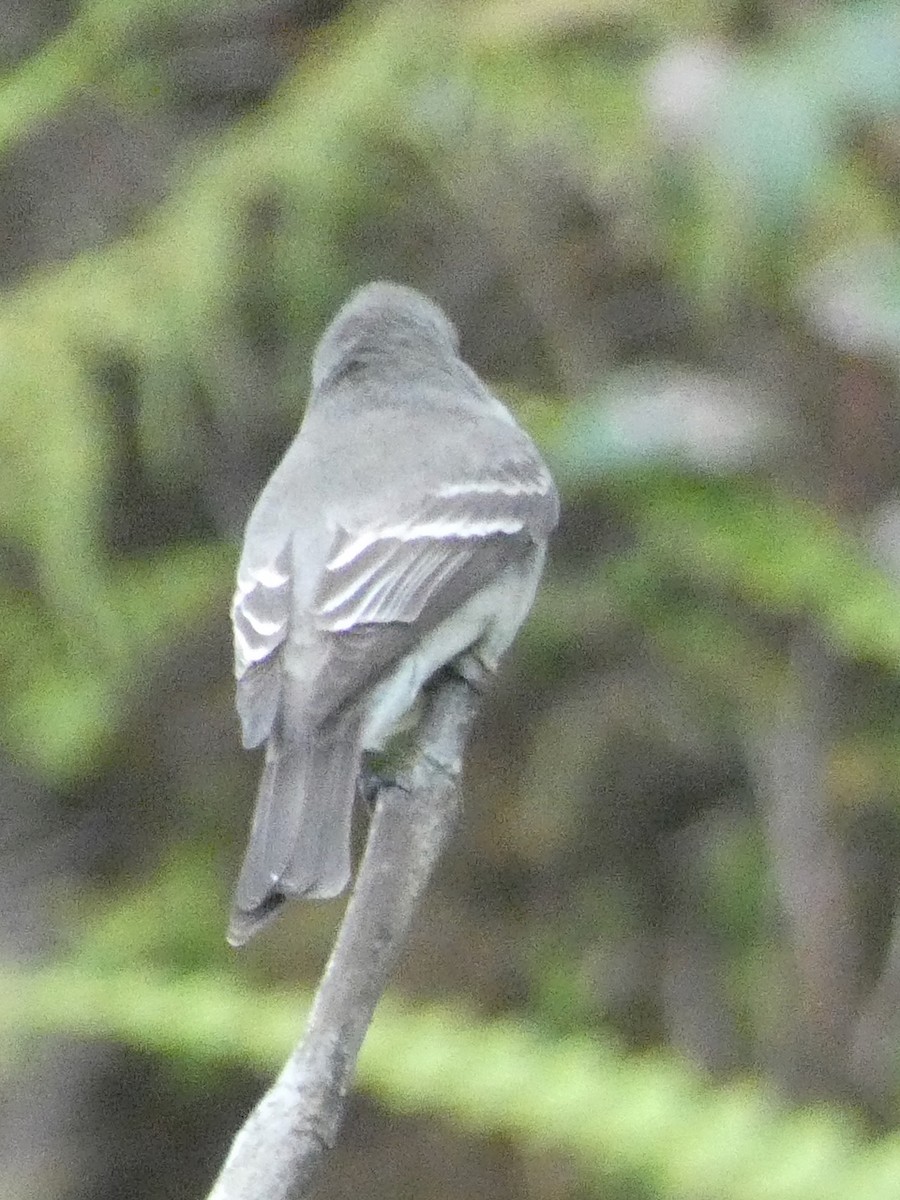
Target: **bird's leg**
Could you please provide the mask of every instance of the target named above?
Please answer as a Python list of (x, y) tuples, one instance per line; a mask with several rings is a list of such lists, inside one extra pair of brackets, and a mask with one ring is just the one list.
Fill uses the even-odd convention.
[(363, 751), (360, 773), (357, 778), (356, 790), (358, 799), (366, 808), (371, 816), (374, 811), (379, 791), (384, 788), (400, 786), (394, 778), (381, 773), (376, 768), (374, 764), (379, 756), (375, 752)]
[(442, 678), (449, 676), (463, 679), (479, 697), (483, 695), (486, 690), (494, 672), (475, 652), (470, 651), (459, 655), (456, 659), (449, 663), (429, 681), (429, 686), (438, 684)]
[[(478, 697), (483, 695), (494, 673), (494, 669), (489, 666), (474, 651), (467, 651), (437, 671), (424, 685), (423, 693), (438, 688), (449, 679), (462, 679)], [(385, 774), (378, 770), (376, 764), (380, 756), (377, 752), (364, 751), (356, 786), (357, 797), (372, 816), (379, 791), (385, 787), (403, 787), (392, 774)]]

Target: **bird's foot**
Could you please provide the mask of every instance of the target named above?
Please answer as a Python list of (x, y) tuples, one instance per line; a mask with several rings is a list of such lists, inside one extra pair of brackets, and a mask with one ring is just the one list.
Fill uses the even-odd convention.
[(357, 797), (371, 815), (374, 811), (379, 792), (383, 789), (392, 788), (398, 788), (405, 790), (396, 778), (379, 772), (368, 762), (364, 755), (363, 765), (357, 780)]
[(442, 679), (462, 679), (479, 697), (485, 692), (494, 673), (482, 660), (473, 653), (465, 653), (454, 660), (433, 676), (429, 686), (434, 687), (439, 686)]

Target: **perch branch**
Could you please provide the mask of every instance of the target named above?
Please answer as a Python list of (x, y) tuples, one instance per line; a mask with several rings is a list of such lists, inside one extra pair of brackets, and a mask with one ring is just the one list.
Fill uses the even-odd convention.
[(207, 1200), (303, 1200), (313, 1194), (314, 1180), (337, 1137), (358, 1054), (378, 1002), (391, 975), (436, 864), (455, 827), (460, 806), (457, 786), (466, 740), (476, 712), (477, 695), (469, 684), (457, 677), (445, 677), (431, 690), (417, 753), (401, 784), (382, 787), (378, 793), (366, 849), (335, 945), (319, 987), (305, 1034), (276, 1080), (241, 1128)]

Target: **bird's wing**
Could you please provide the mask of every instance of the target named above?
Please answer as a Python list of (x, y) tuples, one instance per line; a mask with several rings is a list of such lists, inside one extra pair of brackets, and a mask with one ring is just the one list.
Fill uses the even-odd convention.
[(505, 463), (475, 481), (446, 482), (424, 498), (416, 514), (404, 520), (338, 532), (314, 598), (313, 615), (318, 627), (328, 635), (329, 652), (321, 670), (314, 697), (319, 720), (338, 710), (388, 671), (412, 645), (493, 580), (507, 565), (528, 555), (537, 543), (543, 542), (558, 518), (558, 499), (552, 481), (538, 459)]
[(315, 601), (315, 614), (320, 627), (336, 633), (362, 625), (416, 622), (432, 598), (465, 566), (485, 541), (499, 535), (524, 535), (536, 542), (544, 539), (557, 520), (558, 500), (548, 473), (537, 459), (502, 463), (487, 478), (445, 483), (423, 499), (415, 514), (400, 521), (351, 530), (341, 530), (323, 574)]
[(244, 744), (248, 749), (257, 746), (269, 735), (276, 715), (280, 694), (280, 649), (288, 633), (292, 593), (291, 559), (292, 549), (290, 536), (270, 561), (251, 567), (242, 562), (231, 609), (237, 686), (236, 704), (242, 723)]
[[(387, 672), (421, 634), (437, 624), (537, 542), (542, 542), (556, 523), (559, 502), (551, 479), (539, 459), (523, 458), (502, 463), (473, 480), (444, 483), (422, 499), (414, 516), (352, 528), (338, 528), (308, 614), (323, 636), (311, 650), (302, 682), (305, 691), (304, 712), (314, 723), (326, 720)], [(287, 634), (290, 620), (290, 544), (270, 566), (240, 576), (233, 610), (239, 712), (243, 721), (245, 745), (258, 745), (269, 734), (277, 712), (280, 692), (280, 648)]]

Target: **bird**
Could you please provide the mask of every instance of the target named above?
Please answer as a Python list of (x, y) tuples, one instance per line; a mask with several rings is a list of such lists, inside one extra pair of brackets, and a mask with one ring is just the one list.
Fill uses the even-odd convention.
[(235, 892), (227, 940), (239, 947), (275, 916), (287, 898), (329, 899), (344, 891), (351, 877), (351, 821), (364, 761), (384, 747), (415, 711), (422, 690), (441, 670), (452, 669), (472, 681), (491, 677), (531, 607), (542, 572), (548, 538), (559, 518), (559, 497), (552, 477), (532, 439), (460, 356), (457, 329), (438, 305), (412, 287), (380, 280), (356, 289), (327, 327), (312, 356), (311, 390), (299, 432), (263, 489), (247, 522), (232, 608), (237, 707), (245, 748), (266, 747), (250, 836)]

